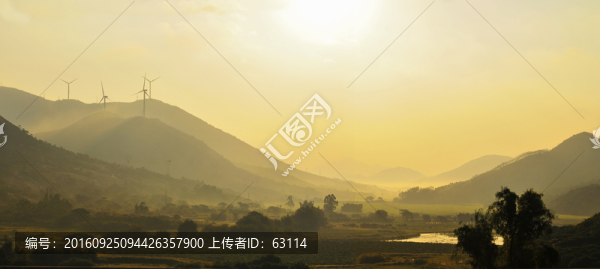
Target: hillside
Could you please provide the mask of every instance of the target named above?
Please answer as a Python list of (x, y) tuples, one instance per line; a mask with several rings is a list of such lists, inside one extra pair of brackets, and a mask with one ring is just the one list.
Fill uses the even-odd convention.
[[(251, 146), (232, 135), (221, 130), (179, 108), (162, 102), (156, 99), (146, 100), (146, 117), (158, 119), (166, 124), (195, 137), (203, 142), (218, 153), (234, 163), (240, 163), (267, 168), (272, 166), (257, 149)], [(19, 125), (33, 133), (47, 132), (64, 128), (90, 115), (102, 111), (102, 106), (95, 104), (86, 104), (77, 100), (67, 100), (51, 101), (40, 98), (18, 120)], [(35, 99), (34, 95), (14, 88), (0, 87), (0, 114), (12, 122)], [(111, 102), (107, 103), (106, 111), (125, 118), (141, 116), (143, 101), (139, 100), (131, 103)]]
[(561, 258), (559, 267), (566, 268), (600, 268), (600, 212), (593, 216), (574, 226), (553, 227), (553, 233), (548, 240), (556, 247), (560, 254)]
[(293, 194), (304, 198), (307, 194), (311, 197), (325, 196), (313, 187), (300, 187), (291, 185), (285, 182), (276, 182), (253, 174), (236, 166), (213, 150), (197, 139), (163, 123), (159, 120), (140, 117), (134, 117), (125, 119), (108, 112), (100, 112), (82, 119), (74, 124), (60, 130), (37, 134), (38, 138), (63, 147), (71, 151), (83, 153), (102, 160), (138, 167), (145, 167), (149, 170), (164, 174), (168, 172), (175, 177), (182, 177), (202, 181), (208, 184), (241, 192), (251, 183), (254, 182), (249, 192), (253, 198), (261, 201), (280, 202), (285, 200), (286, 195)]
[(396, 167), (383, 170), (369, 177), (369, 180), (374, 184), (390, 185), (394, 185), (398, 184), (401, 185), (410, 184), (416, 182), (426, 177), (421, 173), (411, 169), (402, 167)]
[(600, 212), (600, 185), (596, 184), (591, 184), (571, 190), (568, 192), (554, 199), (548, 203), (548, 207), (560, 214), (584, 216), (590, 216)]
[(501, 164), (511, 160), (511, 157), (498, 155), (488, 155), (470, 161), (454, 169), (432, 177), (428, 177), (416, 183), (417, 184), (422, 187), (427, 187), (432, 186), (436, 187), (446, 185), (454, 182), (458, 182), (468, 180), (477, 175), (491, 170)]
[(475, 204), (486, 204), (490, 202), (494, 195), (503, 185), (515, 192), (520, 193), (527, 189), (532, 188), (537, 191), (544, 191), (561, 173), (566, 168), (581, 154), (579, 158), (575, 161), (545, 193), (546, 197), (559, 195), (573, 188), (579, 187), (585, 184), (598, 183), (600, 178), (600, 154), (592, 150), (592, 145), (588, 139), (593, 135), (585, 132), (572, 136), (551, 150), (543, 150), (524, 154), (489, 171), (462, 182), (455, 183), (432, 189), (412, 189), (401, 194), (397, 201), (405, 203), (418, 203), (435, 204), (452, 203)]
[[(108, 207), (128, 213), (132, 212), (135, 204), (144, 201), (152, 207), (162, 207), (175, 196), (177, 200), (183, 200), (194, 203), (209, 201), (213, 203), (224, 202), (230, 202), (235, 197), (236, 193), (213, 189), (212, 194), (203, 192), (202, 187), (207, 186), (196, 180), (186, 179), (179, 179), (157, 173), (141, 168), (134, 168), (98, 160), (83, 154), (77, 154), (32, 137), (27, 131), (19, 128), (0, 116), (0, 122), (5, 123), (4, 131), (8, 137), (7, 142), (0, 150), (0, 207), (15, 203), (21, 199), (39, 200), (47, 190), (53, 191), (54, 187), (62, 194), (74, 201), (75, 197), (95, 201), (96, 206)], [(43, 176), (42, 178), (28, 163), (29, 161)]]
[[(281, 177), (282, 170), (286, 169), (289, 165), (280, 162), (277, 173), (273, 173), (272, 164), (255, 148), (233, 136), (207, 123), (177, 107), (166, 104), (158, 100), (147, 100), (146, 107), (146, 114), (149, 119), (156, 119), (163, 123), (197, 139), (237, 166), (251, 171), (259, 177), (273, 179), (277, 182), (281, 181), (301, 187), (302, 197), (313, 199), (322, 192), (336, 193), (342, 197), (351, 198), (353, 192), (343, 180), (318, 176), (296, 170), (287, 177)], [(63, 129), (75, 124), (87, 117), (102, 111), (102, 106), (95, 104), (86, 104), (76, 100), (69, 100), (51, 101), (41, 98), (18, 120), (18, 124), (36, 134)], [(35, 96), (20, 90), (6, 87), (0, 87), (0, 115), (5, 115), (8, 120), (16, 118), (23, 109), (29, 105)], [(142, 100), (130, 103), (109, 102), (106, 107), (107, 113), (114, 114), (124, 119), (141, 116)], [(162, 164), (157, 158), (156, 165), (149, 169), (162, 173), (166, 173), (166, 158), (161, 156)], [(363, 192), (380, 193), (382, 189), (364, 184), (355, 184)], [(126, 163), (127, 153), (114, 157), (110, 160), (120, 163)], [(73, 137), (69, 143), (76, 144), (78, 139)], [(235, 184), (228, 187), (238, 189), (242, 187)], [(156, 140), (150, 144), (155, 147)], [(313, 188), (319, 191), (308, 190)], [(287, 190), (286, 186), (281, 191)], [(109, 123), (105, 123), (107, 129)], [(136, 161), (131, 158), (131, 162)], [(169, 170), (174, 171), (174, 167)], [(175, 165), (172, 161), (171, 165)], [(270, 173), (266, 173), (270, 169)], [(287, 195), (295, 193), (291, 192)]]

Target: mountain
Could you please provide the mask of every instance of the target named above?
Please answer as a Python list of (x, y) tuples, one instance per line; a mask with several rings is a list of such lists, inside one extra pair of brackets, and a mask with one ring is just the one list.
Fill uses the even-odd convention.
[(176, 177), (183, 177), (203, 181), (204, 183), (240, 192), (253, 182), (250, 192), (255, 199), (263, 201), (281, 201), (285, 199), (286, 194), (293, 193), (300, 196), (325, 196), (314, 188), (292, 185), (282, 181), (277, 182), (258, 176), (238, 167), (207, 146), (204, 142), (193, 137), (163, 123), (157, 119), (150, 119), (142, 117), (123, 118), (108, 112), (99, 112), (83, 119), (69, 126), (59, 130), (37, 134), (36, 137), (75, 152), (83, 153), (102, 160), (139, 167), (145, 167), (152, 171), (160, 173), (168, 173)]
[[(17, 122), (24, 128), (34, 133), (40, 133), (64, 128), (92, 114), (102, 111), (102, 105), (94, 104), (86, 104), (77, 100), (67, 100), (51, 101), (40, 98), (16, 121), (16, 117), (35, 100), (36, 96), (14, 88), (0, 87), (0, 114), (9, 120)], [(162, 102), (156, 99), (146, 100), (146, 117), (158, 119), (168, 125), (195, 137), (203, 142), (218, 153), (234, 163), (240, 163), (267, 168), (273, 165), (265, 158), (260, 151), (232, 135), (217, 128), (179, 108)], [(141, 116), (143, 101), (139, 100), (131, 103), (109, 102), (106, 106), (106, 111), (113, 113), (125, 118)]]
[(487, 155), (482, 157), (472, 160), (464, 164), (459, 167), (432, 177), (425, 178), (417, 183), (415, 183), (422, 187), (427, 187), (432, 186), (436, 187), (446, 185), (454, 182), (458, 182), (468, 180), (477, 175), (488, 171), (508, 161), (512, 160), (512, 157), (497, 155)]
[(494, 200), (494, 195), (503, 186), (507, 187), (517, 193), (521, 193), (525, 190), (531, 188), (539, 192), (543, 192), (547, 197), (560, 195), (574, 188), (589, 184), (600, 182), (600, 154), (593, 150), (589, 139), (593, 135), (585, 132), (572, 136), (551, 150), (542, 150), (523, 154), (489, 171), (476, 176), (469, 180), (450, 184), (433, 189), (429, 188), (422, 189), (416, 188), (401, 193), (397, 200), (404, 203), (451, 204), (487, 204)]
[(548, 203), (548, 207), (560, 214), (584, 216), (590, 216), (600, 212), (600, 185), (596, 184), (593, 184), (573, 189), (566, 193), (554, 199)]
[(369, 181), (374, 184), (391, 185), (405, 185), (425, 178), (425, 175), (421, 174), (421, 173), (411, 169), (402, 167), (396, 167), (394, 168), (386, 169), (368, 177)]
[(16, 203), (22, 199), (39, 200), (46, 191), (58, 192), (72, 201), (78, 200), (76, 197), (93, 201), (95, 205), (102, 204), (109, 205), (113, 208), (128, 213), (132, 212), (135, 204), (144, 201), (151, 206), (161, 207), (172, 197), (194, 203), (210, 201), (214, 203), (223, 202), (230, 202), (237, 194), (232, 192), (210, 187), (211, 193), (204, 192), (203, 187), (208, 186), (196, 180), (186, 179), (179, 179), (157, 173), (141, 168), (134, 168), (107, 162), (92, 158), (87, 155), (79, 154), (57, 147), (33, 137), (27, 131), (16, 126), (0, 116), (0, 122), (5, 123), (4, 132), (7, 137), (7, 142), (0, 150), (0, 207)]
[(560, 262), (556, 267), (565, 268), (600, 268), (600, 212), (576, 225), (568, 225), (560, 227), (553, 226), (553, 233), (545, 239), (546, 243), (554, 245), (560, 254)]
[[(286, 177), (281, 177), (282, 172), (290, 165), (279, 162), (278, 171), (274, 174), (272, 164), (255, 148), (235, 137), (209, 124), (177, 107), (154, 99), (146, 101), (146, 116), (151, 119), (156, 119), (163, 123), (197, 139), (237, 166), (248, 170), (262, 178), (266, 178), (304, 188), (313, 188), (319, 191), (314, 193), (308, 190), (298, 198), (318, 200), (323, 198), (315, 199), (322, 192), (336, 193), (339, 199), (352, 197), (353, 191), (346, 182), (340, 179), (317, 176), (296, 169)], [(95, 104), (86, 104), (76, 100), (67, 100), (51, 101), (40, 98), (17, 120), (20, 125), (36, 134), (64, 129), (78, 122), (91, 115), (102, 111), (102, 106)], [(34, 100), (36, 96), (17, 89), (0, 86), (0, 115), (4, 115), (9, 120), (14, 119)], [(140, 116), (143, 104), (141, 100), (130, 103), (109, 102), (106, 106), (106, 111), (125, 119)], [(352, 183), (362, 192), (380, 193), (381, 189), (371, 185)], [(164, 164), (156, 160), (157, 165), (150, 169), (166, 174), (166, 158), (162, 157)], [(127, 153), (114, 157), (113, 161), (121, 163), (126, 162)], [(72, 143), (77, 143), (78, 138), (72, 136)], [(238, 183), (229, 187), (239, 189)]]

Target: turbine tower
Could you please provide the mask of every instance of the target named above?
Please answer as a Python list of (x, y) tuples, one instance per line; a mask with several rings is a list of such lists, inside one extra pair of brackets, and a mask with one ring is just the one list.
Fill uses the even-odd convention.
[(152, 93), (151, 88), (151, 83), (160, 78), (160, 76), (152, 80), (147, 79), (145, 75), (144, 76), (143, 78), (149, 82), (149, 99), (152, 99), (151, 94)]
[(68, 101), (70, 98), (70, 84), (74, 82), (76, 79), (77, 81), (77, 78), (75, 79), (70, 82), (68, 82), (62, 79), (60, 79), (68, 85)]
[(145, 85), (146, 79), (144, 75), (144, 80), (143, 89), (140, 91), (134, 94), (144, 93), (143, 94), (143, 115), (145, 118), (145, 104), (146, 96), (149, 96), (146, 89), (145, 90)]
[(106, 96), (104, 91), (103, 88), (103, 84), (101, 80), (102, 94), (102, 98), (99, 103), (105, 102), (104, 103), (104, 110), (105, 112), (106, 104), (106, 100), (111, 100), (107, 97), (109, 96)]

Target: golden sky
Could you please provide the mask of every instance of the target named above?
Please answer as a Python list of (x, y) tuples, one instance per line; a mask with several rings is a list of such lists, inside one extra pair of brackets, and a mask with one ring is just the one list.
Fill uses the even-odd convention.
[[(153, 97), (179, 107), (257, 147), (261, 147), (313, 94), (318, 93), (331, 105), (333, 117), (342, 119), (340, 126), (318, 149), (329, 161), (350, 158), (372, 165), (409, 167), (428, 175), (439, 173), (481, 156), (491, 154), (514, 156), (527, 151), (550, 148), (576, 133), (600, 128), (600, 1), (469, 1), (586, 119), (580, 117), (465, 1), (436, 1), (351, 87), (347, 86), (432, 2), (428, 1), (311, 1), (170, 1), (198, 30), (282, 115), (276, 112), (163, 0), (137, 0), (60, 78), (67, 80), (78, 79), (71, 87), (71, 97), (92, 104), (100, 95), (100, 79), (112, 101), (133, 102), (144, 72), (151, 78), (162, 76), (153, 85)], [(0, 1), (0, 83), (36, 94), (41, 92), (132, 2), (128, 1)], [(46, 93), (46, 99), (66, 98), (66, 86), (58, 80)], [(302, 170), (324, 162), (318, 155), (304, 161)]]

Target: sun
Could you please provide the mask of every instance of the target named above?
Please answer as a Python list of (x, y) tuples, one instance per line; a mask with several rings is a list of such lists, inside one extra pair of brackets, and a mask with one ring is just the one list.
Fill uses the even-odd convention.
[(286, 27), (295, 35), (301, 38), (309, 41), (331, 45), (350, 40), (354, 40), (356, 35), (362, 32), (374, 18), (374, 12), (377, 6), (376, 2), (364, 0), (292, 0), (286, 10), (282, 12), (282, 19)]

